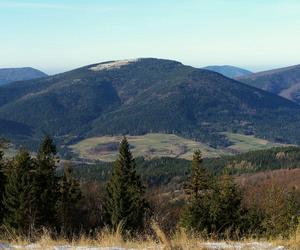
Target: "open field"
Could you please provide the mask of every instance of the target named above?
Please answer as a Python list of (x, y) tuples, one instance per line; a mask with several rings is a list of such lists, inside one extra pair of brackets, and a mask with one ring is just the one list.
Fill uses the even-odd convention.
[[(225, 134), (234, 144), (224, 149), (216, 149), (202, 143), (188, 139), (172, 134), (150, 133), (142, 136), (127, 136), (129, 142), (132, 148), (133, 155), (136, 157), (143, 156), (146, 158), (162, 157), (166, 156), (171, 157), (187, 159), (191, 159), (193, 151), (196, 149), (200, 149), (205, 157), (216, 157), (227, 154), (246, 152), (250, 150), (267, 149), (276, 146), (282, 146), (282, 144), (271, 143), (269, 141), (245, 135), (228, 133)], [(74, 145), (71, 145), (70, 148), (79, 158), (91, 160), (111, 161), (115, 160), (118, 150), (118, 144), (121, 139), (121, 136), (105, 136), (101, 137), (94, 137), (85, 139)]]
[(270, 149), (268, 148), (276, 147), (287, 146), (287, 144), (284, 144), (274, 143), (264, 139), (257, 138), (253, 136), (249, 135), (238, 134), (232, 133), (223, 133), (227, 136), (226, 137), (234, 144), (226, 148), (232, 150), (238, 153), (249, 152), (247, 151), (257, 150)]
[[(194, 150), (200, 148), (205, 157), (216, 157), (225, 152), (214, 149), (204, 144), (191, 140), (183, 138), (173, 134), (165, 134), (153, 133), (140, 136), (127, 136), (127, 138), (132, 148), (131, 147), (132, 152), (135, 157), (143, 156), (147, 158), (170, 156), (171, 157), (190, 159)], [(106, 136), (102, 137), (95, 137), (84, 140), (76, 144), (71, 146), (71, 149), (81, 157), (79, 158), (84, 158), (94, 160), (111, 161), (115, 160), (118, 150), (118, 145), (122, 137), (120, 136)]]

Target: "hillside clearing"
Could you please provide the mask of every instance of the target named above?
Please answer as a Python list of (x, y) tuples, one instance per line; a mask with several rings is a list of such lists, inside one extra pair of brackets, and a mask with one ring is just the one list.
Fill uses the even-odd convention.
[(264, 139), (257, 138), (251, 135), (246, 135), (234, 133), (229, 133), (225, 132), (227, 133), (223, 133), (233, 144), (226, 149), (231, 150), (238, 153), (242, 153), (255, 150), (261, 150), (268, 149), (273, 147), (277, 147), (288, 146), (287, 144), (274, 143)]
[[(222, 155), (230, 155), (234, 153), (240, 153), (252, 150), (266, 149), (277, 146), (283, 146), (282, 144), (272, 143), (268, 141), (251, 136), (229, 133), (224, 133), (233, 144), (233, 145), (223, 149), (215, 149), (203, 143), (181, 137), (173, 134), (150, 133), (139, 136), (127, 136), (129, 142), (132, 148), (133, 155), (136, 157), (142, 156), (148, 159), (159, 157), (170, 157), (186, 159), (191, 159), (193, 151), (197, 149), (200, 149), (205, 157), (218, 157)], [(122, 136), (105, 136), (101, 137), (94, 137), (83, 140), (69, 147), (80, 159), (99, 160), (109, 162), (115, 160), (117, 154), (119, 141), (121, 140)]]
[[(146, 158), (163, 157), (167, 156), (179, 158), (190, 159), (194, 150), (200, 148), (205, 157), (216, 157), (220, 155), (220, 153), (226, 153), (219, 150), (214, 149), (204, 144), (172, 134), (153, 133), (140, 136), (126, 136), (132, 148), (133, 155), (136, 157), (143, 156)], [(110, 161), (114, 161), (118, 151), (118, 145), (122, 137), (120, 136), (105, 136), (103, 137), (95, 137), (83, 140), (74, 145), (70, 146), (73, 152), (77, 154), (81, 158), (93, 160)]]

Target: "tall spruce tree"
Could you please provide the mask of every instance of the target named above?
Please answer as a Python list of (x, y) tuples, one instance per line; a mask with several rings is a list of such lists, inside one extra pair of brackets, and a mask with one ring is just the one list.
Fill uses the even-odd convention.
[(140, 178), (136, 172), (136, 164), (130, 151), (127, 139), (124, 137), (120, 144), (119, 151), (119, 155), (114, 165), (112, 176), (107, 185), (106, 192), (107, 190), (105, 207), (108, 223), (115, 231), (121, 223), (124, 232), (134, 233), (143, 229), (145, 216), (148, 205), (144, 197), (145, 190)]
[(211, 182), (212, 180), (210, 175), (208, 171), (202, 165), (203, 157), (202, 159), (202, 154), (200, 150), (196, 150), (193, 155), (192, 163), (191, 176), (190, 181), (186, 183), (185, 188), (185, 192), (195, 198), (199, 197), (206, 190), (210, 188), (212, 183)]
[(29, 235), (35, 225), (36, 213), (36, 207), (35, 198), (33, 190), (32, 183), (34, 172), (34, 164), (27, 150), (21, 150), (14, 159), (11, 164), (8, 174), (7, 182), (5, 186), (5, 191), (3, 199), (3, 202), (5, 210), (4, 224), (10, 229), (15, 231), (16, 233)]
[(70, 236), (73, 232), (76, 213), (76, 209), (78, 202), (82, 196), (79, 183), (73, 176), (73, 169), (71, 163), (65, 163), (64, 168), (64, 172), (59, 182), (59, 195), (56, 207), (57, 209), (57, 216), (58, 222), (62, 231)]
[(217, 178), (210, 175), (208, 171), (201, 166), (202, 160), (201, 153), (200, 151), (196, 151), (193, 156), (191, 177), (189, 182), (185, 188), (188, 195), (187, 203), (182, 212), (180, 222), (183, 227), (190, 231), (212, 234), (218, 233), (219, 236), (223, 236), (225, 232), (237, 229), (241, 223), (241, 203), (242, 197), (240, 192), (232, 177), (225, 172), (221, 177)]
[(34, 181), (34, 192), (36, 193), (38, 206), (38, 215), (37, 213), (38, 223), (37, 221), (38, 226), (52, 227), (56, 225), (56, 204), (58, 197), (58, 178), (56, 175), (56, 147), (53, 140), (50, 136), (46, 136), (42, 142), (39, 149), (37, 156), (36, 163), (36, 177)]
[(235, 231), (240, 228), (242, 217), (242, 208), (241, 204), (242, 200), (242, 195), (237, 185), (234, 181), (233, 177), (229, 175), (227, 171), (225, 171), (222, 176), (219, 177), (217, 184), (218, 208), (218, 215), (216, 219), (217, 228), (219, 233), (228, 232), (228, 230)]
[(213, 180), (211, 176), (208, 172), (202, 165), (202, 155), (200, 150), (196, 150), (193, 155), (191, 174), (190, 180), (185, 186), (185, 190), (188, 196), (187, 204), (185, 206), (182, 211), (180, 221), (180, 225), (186, 229), (190, 231), (199, 232), (207, 231), (211, 231), (213, 226), (212, 221), (212, 214), (211, 210), (215, 207), (212, 203), (213, 197), (215, 193), (213, 185)]

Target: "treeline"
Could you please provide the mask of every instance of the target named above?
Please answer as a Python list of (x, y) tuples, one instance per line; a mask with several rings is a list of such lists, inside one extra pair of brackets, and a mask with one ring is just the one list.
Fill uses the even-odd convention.
[[(295, 146), (291, 146), (287, 147), (277, 147), (265, 150), (252, 151), (233, 156), (223, 156), (219, 158), (207, 158), (203, 159), (202, 165), (214, 175), (218, 175), (222, 174), (225, 168), (231, 174), (236, 174), (253, 173), (270, 170), (296, 168), (300, 166), (300, 148)], [(185, 181), (186, 181), (191, 172), (191, 161), (183, 159), (164, 157), (147, 160), (141, 157), (136, 159), (137, 167), (137, 171), (141, 176), (144, 182), (150, 187), (170, 185), (173, 189), (177, 187)], [(74, 175), (79, 179), (83, 181), (107, 181), (111, 174), (113, 163), (107, 162), (100, 162), (92, 165), (86, 164), (80, 164), (74, 167)]]
[(207, 169), (202, 166), (202, 159), (200, 151), (196, 151), (193, 158), (191, 175), (190, 179), (185, 186), (185, 190), (187, 195), (187, 202), (183, 207), (180, 218), (180, 225), (190, 231), (209, 235), (213, 235), (231, 238), (234, 235), (256, 235), (289, 237), (297, 229), (298, 221), (297, 215), (298, 211), (298, 205), (295, 197), (295, 193), (284, 190), (274, 183), (265, 191), (266, 195), (262, 205), (255, 200), (249, 203), (244, 202), (247, 198), (240, 189), (226, 170), (221, 176), (213, 176)]
[(0, 182), (1, 186), (0, 190), (1, 204), (0, 220), (2, 225), (1, 229), (6, 231), (10, 235), (23, 235), (32, 236), (43, 228), (50, 228), (57, 231), (68, 231), (71, 226), (71, 217), (74, 204), (80, 199), (81, 195), (79, 184), (72, 176), (72, 170), (70, 166), (65, 165), (63, 174), (60, 178), (56, 174), (56, 164), (57, 160), (56, 153), (56, 147), (51, 138), (47, 136), (41, 144), (38, 152), (36, 158), (33, 158), (27, 150), (21, 149), (13, 159), (9, 160), (3, 161), (3, 155), (1, 152), (0, 171)]
[[(5, 235), (19, 235), (33, 238), (46, 228), (51, 231), (53, 235), (63, 235), (71, 238), (82, 233), (86, 233), (90, 236), (104, 228), (109, 228), (112, 232), (121, 231), (124, 237), (131, 237), (140, 236), (149, 231), (147, 227), (154, 218), (166, 232), (173, 232), (181, 228), (194, 235), (200, 235), (204, 237), (233, 238), (243, 236), (276, 236), (289, 237), (294, 233), (298, 225), (297, 215), (299, 207), (293, 191), (286, 190), (274, 183), (264, 190), (264, 201), (257, 199), (249, 200), (245, 192), (238, 187), (230, 173), (230, 168), (225, 168), (217, 175), (209, 170), (205, 164), (200, 151), (194, 151), (192, 163), (182, 160), (182, 163), (189, 164), (190, 171), (185, 172), (186, 178), (171, 191), (164, 189), (160, 190), (154, 187), (150, 188), (148, 184), (144, 185), (143, 179), (138, 172), (140, 160), (135, 160), (132, 155), (126, 138), (124, 137), (119, 146), (119, 155), (113, 166), (110, 174), (101, 181), (86, 181), (81, 183), (74, 177), (71, 165), (66, 163), (63, 168), (63, 172), (56, 172), (56, 164), (58, 160), (56, 149), (52, 139), (47, 136), (41, 144), (36, 157), (32, 157), (24, 148), (11, 160), (4, 160), (1, 152), (0, 171), (0, 190), (1, 204), (0, 208), (1, 232)], [(153, 169), (158, 168), (160, 164), (155, 164), (147, 170), (149, 174)], [(106, 165), (107, 170), (112, 166)], [(154, 170), (153, 175), (158, 174)], [(108, 173), (100, 173), (104, 176)]]

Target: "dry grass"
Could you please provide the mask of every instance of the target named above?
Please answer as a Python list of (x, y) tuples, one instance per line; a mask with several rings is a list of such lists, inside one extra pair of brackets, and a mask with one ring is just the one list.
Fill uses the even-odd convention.
[[(23, 237), (19, 238), (17, 237), (8, 243), (12, 245), (18, 246), (18, 249), (28, 249), (28, 246), (31, 246), (30, 249), (41, 249), (48, 250), (56, 249), (55, 246), (67, 246), (71, 249), (76, 249), (79, 247), (95, 247), (93, 248), (102, 247), (110, 247), (128, 249), (143, 249), (172, 250), (207, 250), (212, 249), (207, 245), (211, 242), (215, 242), (216, 244), (220, 244), (221, 248), (212, 248), (215, 249), (245, 249), (243, 250), (253, 249), (250, 243), (257, 242), (257, 239), (242, 239), (238, 242), (245, 246), (241, 248), (236, 246), (236, 242), (227, 241), (217, 242), (212, 239), (207, 240), (201, 237), (188, 234), (184, 230), (180, 229), (170, 238), (163, 232), (157, 223), (153, 222), (151, 227), (154, 234), (146, 238), (127, 240), (123, 240), (122, 233), (122, 229), (121, 224), (117, 230), (113, 233), (107, 229), (102, 230), (97, 236), (93, 238), (83, 235), (79, 238), (74, 239), (70, 241), (63, 238), (54, 240), (46, 230), (44, 232), (34, 244)], [(275, 246), (283, 246), (290, 250), (300, 250), (300, 225), (296, 234), (288, 240), (278, 239), (273, 239), (267, 241)], [(270, 247), (270, 249), (275, 249), (275, 247)], [(266, 242), (267, 240), (262, 240), (262, 242)], [(222, 248), (225, 244), (227, 247)]]
[(300, 250), (300, 225), (299, 223), (297, 230), (295, 234), (293, 235), (288, 239), (274, 239), (270, 241), (275, 245), (282, 245), (286, 247), (290, 250)]

